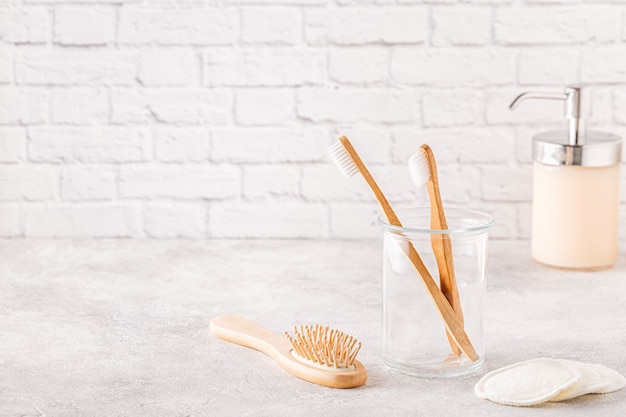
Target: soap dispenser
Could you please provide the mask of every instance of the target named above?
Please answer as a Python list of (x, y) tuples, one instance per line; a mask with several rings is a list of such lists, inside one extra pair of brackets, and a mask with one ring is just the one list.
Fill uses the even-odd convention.
[(543, 132), (535, 135), (532, 141), (533, 175), (532, 241), (531, 250), (533, 259), (542, 264), (558, 268), (593, 270), (611, 267), (617, 259), (618, 251), (619, 186), (622, 139), (615, 134), (586, 130), (586, 120), (590, 115), (590, 99), (588, 89), (577, 86), (568, 86), (563, 93), (526, 92), (520, 95), (511, 103), (510, 110), (514, 109), (523, 101), (529, 99), (563, 100), (565, 104), (565, 116), (568, 121), (568, 129)]

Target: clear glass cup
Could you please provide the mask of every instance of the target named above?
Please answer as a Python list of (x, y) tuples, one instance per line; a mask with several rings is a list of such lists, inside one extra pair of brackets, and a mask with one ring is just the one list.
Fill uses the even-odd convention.
[[(382, 319), (383, 359), (390, 368), (411, 375), (429, 377), (451, 377), (470, 374), (478, 370), (484, 361), (483, 315), (488, 238), (488, 231), (494, 222), (492, 217), (483, 213), (462, 209), (445, 209), (448, 230), (430, 230), (430, 207), (396, 211), (403, 227), (392, 226), (381, 216), (378, 221), (384, 229), (383, 262), (383, 310)], [(442, 239), (451, 241), (453, 266), (461, 305), (465, 331), (480, 359), (474, 363), (462, 353), (455, 354), (448, 339), (443, 321), (418, 273), (407, 256), (408, 242), (412, 243), (434, 280), (439, 286), (439, 272), (432, 245), (433, 239)]]

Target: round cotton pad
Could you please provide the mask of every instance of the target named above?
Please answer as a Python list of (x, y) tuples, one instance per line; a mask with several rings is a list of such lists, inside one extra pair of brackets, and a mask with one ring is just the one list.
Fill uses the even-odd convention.
[(614, 392), (626, 386), (626, 378), (617, 372), (609, 368), (602, 365), (585, 363), (561, 359), (558, 361), (570, 368), (576, 369), (582, 376), (576, 384), (558, 394), (553, 398), (549, 400), (553, 402), (566, 400), (587, 394), (594, 393), (598, 394)]
[(580, 379), (581, 375), (575, 368), (567, 366), (556, 360), (545, 358), (538, 358), (510, 365), (488, 373), (475, 385), (475, 393), (478, 397), (506, 405), (521, 406), (529, 406), (539, 404), (549, 400), (565, 390), (571, 387)]

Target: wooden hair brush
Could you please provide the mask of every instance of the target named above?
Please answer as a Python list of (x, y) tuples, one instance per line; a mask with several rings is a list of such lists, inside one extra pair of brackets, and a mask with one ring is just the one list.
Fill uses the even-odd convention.
[(287, 332), (283, 335), (276, 334), (242, 317), (231, 315), (220, 315), (211, 320), (209, 327), (212, 334), (221, 339), (237, 344), (255, 349), (268, 355), (287, 371), (300, 378), (316, 384), (334, 388), (351, 388), (363, 385), (367, 379), (367, 372), (365, 368), (356, 358), (361, 345), (356, 339), (340, 331), (317, 325), (313, 326), (302, 326), (295, 328), (293, 337)]

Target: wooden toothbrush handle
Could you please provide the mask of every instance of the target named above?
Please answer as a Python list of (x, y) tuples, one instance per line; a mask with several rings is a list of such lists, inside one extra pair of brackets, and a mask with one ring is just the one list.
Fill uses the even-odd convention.
[[(451, 239), (447, 236), (436, 234), (431, 234), (431, 244), (436, 260), (439, 273), (441, 290), (455, 312), (462, 326), (464, 325), (464, 321), (460, 299), (454, 271)], [(426, 184), (429, 196), (431, 213), (430, 218), (430, 227), (434, 230), (447, 230), (448, 228), (440, 192), (437, 167), (434, 155), (430, 147), (424, 144), (420, 147), (425, 154), (429, 167), (430, 177)], [(448, 331), (448, 337), (452, 349), (456, 355), (460, 353), (457, 345), (451, 340), (451, 336)]]
[[(464, 319), (453, 266), (452, 259), (452, 251), (450, 239), (441, 235), (431, 235), (431, 244), (436, 260), (438, 266), (440, 281), (440, 287), (442, 292), (455, 313), (462, 327), (464, 325)], [(447, 335), (451, 349), (457, 355), (461, 354), (459, 348), (453, 341), (448, 330)], [(431, 229), (435, 230), (431, 225)]]
[(452, 246), (449, 238), (442, 235), (433, 235), (431, 238), (431, 244), (437, 261), (440, 277), (440, 283), (441, 289), (444, 295), (457, 315), (461, 323), (463, 323), (463, 317), (459, 294), (454, 271), (452, 253)]

